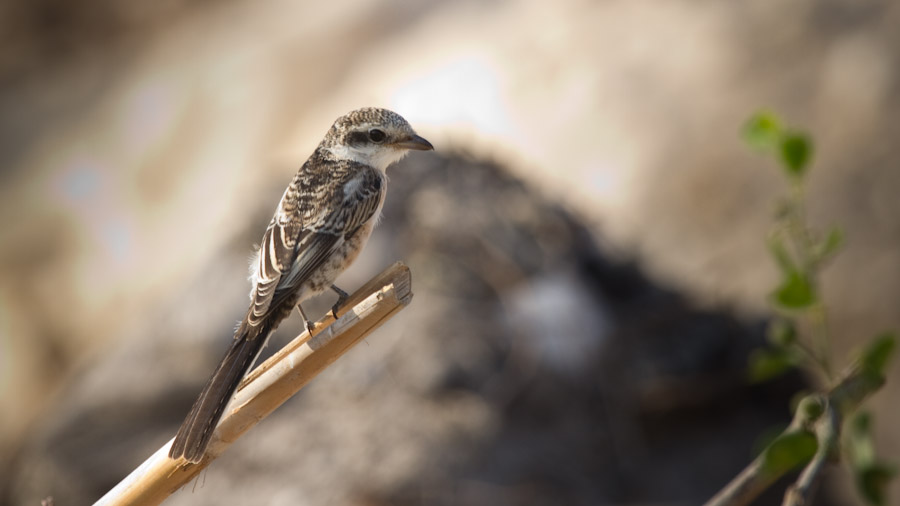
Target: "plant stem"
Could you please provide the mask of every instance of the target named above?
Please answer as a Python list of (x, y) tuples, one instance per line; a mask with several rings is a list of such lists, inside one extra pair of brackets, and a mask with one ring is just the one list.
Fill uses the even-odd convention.
[(819, 264), (814, 252), (815, 247), (811, 232), (807, 222), (807, 215), (805, 203), (805, 188), (802, 180), (793, 180), (791, 186), (791, 202), (787, 228), (796, 253), (798, 266), (812, 288), (816, 302), (802, 313), (809, 322), (812, 345), (811, 350), (815, 358), (815, 362), (819, 365), (827, 383), (831, 383), (833, 379), (830, 356), (830, 342), (827, 318), (827, 308), (821, 301), (819, 286)]

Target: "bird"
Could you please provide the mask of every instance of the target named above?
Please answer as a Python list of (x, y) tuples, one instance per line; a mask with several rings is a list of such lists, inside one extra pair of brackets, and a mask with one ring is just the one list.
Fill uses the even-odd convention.
[(215, 428), (239, 384), (258, 356), (269, 336), (296, 306), (310, 332), (315, 328), (303, 311), (301, 302), (330, 289), (339, 295), (332, 309), (334, 317), (349, 295), (334, 284), (337, 277), (355, 260), (367, 241), (381, 213), (387, 186), (386, 169), (412, 150), (434, 150), (432, 144), (417, 134), (407, 121), (397, 113), (383, 108), (369, 107), (352, 111), (337, 119), (288, 185), (266, 229), (250, 270), (250, 303), (245, 316), (237, 326), (232, 340), (225, 354), (198, 397), (177, 433), (170, 448), (169, 457), (193, 463), (201, 462)]

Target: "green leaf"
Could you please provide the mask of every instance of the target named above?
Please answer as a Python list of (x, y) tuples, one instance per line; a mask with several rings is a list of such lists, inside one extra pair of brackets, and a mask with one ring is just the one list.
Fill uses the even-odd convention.
[(855, 437), (870, 437), (872, 422), (871, 417), (871, 413), (867, 411), (858, 411), (851, 419), (848, 424), (850, 432), (849, 433)]
[(746, 143), (756, 149), (762, 151), (771, 152), (775, 151), (781, 137), (781, 129), (780, 122), (777, 116), (770, 112), (766, 111), (762, 111), (751, 117), (745, 124), (742, 129), (742, 135)]
[(767, 381), (783, 374), (794, 366), (794, 360), (785, 350), (774, 348), (759, 348), (752, 351), (749, 357), (749, 364), (748, 373), (750, 381), (756, 383)]
[(808, 137), (804, 134), (796, 132), (792, 132), (783, 135), (780, 144), (780, 154), (781, 160), (789, 176), (797, 178), (801, 178), (804, 174), (812, 155), (812, 144)]
[(769, 250), (776, 263), (784, 274), (788, 274), (797, 270), (794, 262), (784, 242), (782, 235), (776, 232), (769, 235), (768, 244)]
[(839, 250), (844, 245), (844, 235), (842, 229), (838, 227), (833, 227), (828, 233), (828, 234), (817, 246), (816, 251), (816, 255), (820, 261), (825, 259), (831, 256)]
[(787, 428), (787, 424), (779, 424), (766, 427), (755, 439), (752, 446), (751, 454), (754, 458), (759, 455), (763, 454), (767, 449)]
[(797, 409), (801, 414), (805, 423), (811, 423), (820, 418), (825, 411), (827, 402), (822, 395), (808, 395), (799, 402)]
[(795, 413), (804, 399), (813, 394), (813, 392), (806, 390), (801, 389), (794, 393), (789, 400), (790, 412)]
[(769, 342), (776, 347), (785, 348), (796, 342), (797, 336), (796, 329), (793, 322), (785, 318), (777, 318), (769, 323), (767, 330), (767, 337)]
[(860, 493), (869, 504), (880, 506), (887, 504), (887, 489), (890, 482), (898, 472), (896, 466), (883, 462), (875, 462), (870, 465), (859, 468), (855, 470), (857, 487)]
[(816, 297), (814, 289), (808, 278), (802, 272), (794, 271), (787, 274), (781, 285), (775, 291), (772, 295), (775, 302), (782, 307), (789, 309), (800, 309), (808, 307), (816, 301)]
[(896, 466), (877, 459), (874, 441), (872, 436), (873, 424), (871, 414), (865, 411), (861, 411), (848, 420), (844, 436), (847, 460), (854, 476), (858, 490), (867, 503), (878, 506), (886, 504), (886, 490), (890, 481), (897, 473)]
[(816, 437), (808, 431), (796, 431), (782, 434), (764, 451), (762, 465), (763, 470), (774, 475), (779, 476), (809, 461), (815, 453), (818, 447)]
[(870, 412), (865, 411), (860, 411), (851, 417), (847, 424), (847, 429), (845, 434), (848, 456), (853, 468), (868, 466), (875, 461), (875, 452), (871, 432), (872, 421)]
[(867, 372), (883, 377), (893, 354), (896, 343), (896, 339), (894, 333), (890, 332), (886, 332), (873, 340), (866, 348), (863, 352), (861, 359), (862, 366)]

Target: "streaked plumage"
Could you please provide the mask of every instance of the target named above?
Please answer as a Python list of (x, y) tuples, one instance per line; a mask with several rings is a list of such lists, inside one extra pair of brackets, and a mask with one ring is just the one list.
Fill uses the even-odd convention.
[(177, 434), (169, 453), (170, 458), (184, 457), (189, 462), (200, 462), (214, 429), (241, 380), (252, 365), (269, 335), (302, 301), (331, 287), (338, 275), (352, 263), (366, 242), (379, 215), (386, 191), (385, 169), (412, 149), (421, 150), (432, 149), (431, 144), (417, 135), (402, 117), (385, 109), (363, 108), (337, 119), (318, 147), (297, 173), (287, 188), (263, 237), (257, 257), (251, 268), (251, 303), (224, 357), (204, 388)]

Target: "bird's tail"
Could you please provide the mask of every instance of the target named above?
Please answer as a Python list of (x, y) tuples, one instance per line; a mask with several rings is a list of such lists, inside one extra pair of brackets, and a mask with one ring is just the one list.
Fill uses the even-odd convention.
[(176, 459), (182, 457), (189, 462), (196, 463), (202, 459), (215, 428), (223, 414), (224, 410), (244, 376), (252, 365), (263, 346), (270, 330), (268, 325), (264, 324), (260, 327), (252, 328), (247, 325), (241, 325), (225, 355), (197, 399), (175, 437), (169, 452), (169, 458)]

